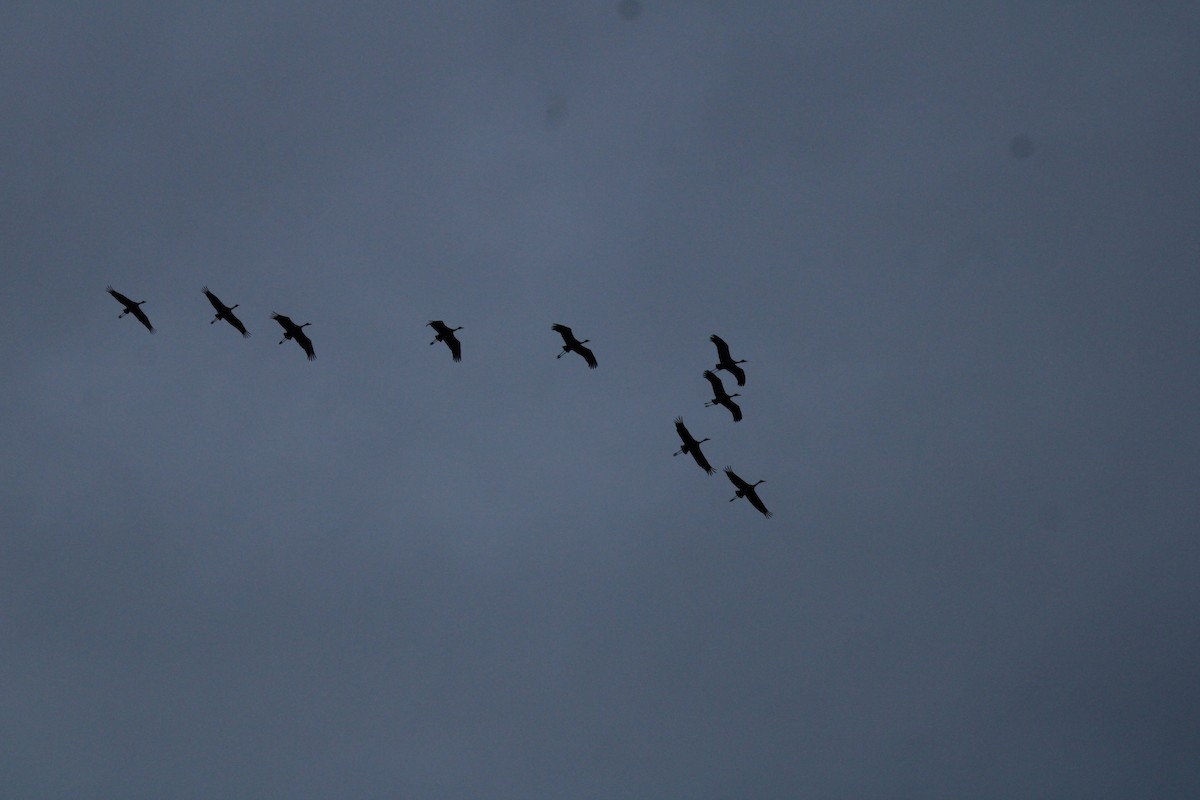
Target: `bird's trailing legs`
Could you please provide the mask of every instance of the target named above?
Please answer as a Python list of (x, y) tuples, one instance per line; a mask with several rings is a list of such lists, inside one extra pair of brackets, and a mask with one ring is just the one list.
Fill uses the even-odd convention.
[[(745, 497), (745, 492), (741, 490), (735, 491), (735, 495), (732, 499), (731, 497), (729, 502), (733, 502), (738, 499)], [(762, 479), (751, 485), (749, 489), (754, 489), (758, 485), (765, 482), (765, 479)]]
[[(568, 354), (570, 351), (565, 345), (560, 352), (555, 358), (560, 358), (564, 355)], [(579, 342), (577, 344), (582, 345), (590, 342), (590, 339), (586, 339)]]
[[(716, 400), (715, 400), (705, 402), (705, 407), (709, 407), (714, 406), (720, 403)], [(734, 393), (729, 395), (728, 395), (727, 399), (732, 399), (730, 398), (741, 396), (740, 393)]]

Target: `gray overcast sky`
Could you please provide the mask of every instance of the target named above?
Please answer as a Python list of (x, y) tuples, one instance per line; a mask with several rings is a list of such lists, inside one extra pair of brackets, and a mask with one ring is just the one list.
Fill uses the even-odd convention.
[[(1200, 462), (1200, 279), (1200, 15), (1191, 3), (644, 3), (631, 20), (613, 3), (6, 3), (0, 6), (0, 348), (6, 477), (0, 484), (0, 786), (18, 798), (834, 798), (1195, 797), (1200, 795)], [(715, 332), (748, 361), (742, 423), (704, 405)], [(758, 481), (770, 521), (675, 451), (674, 416), (682, 415), (712, 461)], [(279, 337), (272, 310), (310, 324), (316, 362)], [(210, 320), (203, 285), (238, 307), (252, 339)], [(557, 321), (590, 339), (601, 368), (558, 353)], [(422, 325), (434, 317), (464, 327), (459, 365)], [(152, 337), (103, 292), (107, 283), (144, 304), (159, 332)]]

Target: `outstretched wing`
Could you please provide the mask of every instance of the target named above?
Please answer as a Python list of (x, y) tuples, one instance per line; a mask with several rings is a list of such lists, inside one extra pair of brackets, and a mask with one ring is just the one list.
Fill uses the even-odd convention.
[(715, 397), (725, 393), (723, 385), (719, 377), (715, 373), (710, 370), (706, 370), (703, 374), (712, 387)]
[(292, 334), (296, 342), (300, 345), (307, 355), (308, 360), (315, 360), (315, 352), (311, 341), (301, 328), (297, 328)]
[(675, 418), (675, 427), (677, 432), (683, 443), (689, 445), (694, 440), (687, 428), (684, 425), (682, 416)]
[(443, 335), (447, 332), (448, 328), (442, 320), (432, 320), (427, 322), (427, 326), (432, 327), (438, 335)]
[(130, 313), (134, 316), (147, 328), (149, 332), (154, 333), (155, 331), (146, 314), (141, 309), (139, 305), (134, 305), (129, 309)]
[(718, 353), (719, 361), (732, 361), (729, 348), (726, 342), (721, 338), (715, 334), (710, 336), (710, 341), (716, 346)]
[(734, 363), (730, 363), (723, 367), (725, 369), (731, 373), (736, 379), (738, 386), (745, 386), (745, 372), (741, 367)]
[(724, 471), (730, 481), (738, 490), (743, 492), (747, 491), (750, 487), (747, 483), (732, 471), (731, 467), (727, 466)]
[(291, 319), (286, 316), (272, 311), (271, 318), (278, 322), (283, 327), (285, 331), (290, 332), (295, 326)]
[(698, 466), (702, 468), (707, 474), (713, 474), (714, 470), (706, 458), (701, 451), (699, 443), (689, 445), (689, 451), (693, 457)]
[(452, 331), (447, 331), (443, 336), (443, 340), (449, 348), (452, 354), (453, 361), (457, 362), (461, 362), (461, 344)]
[(222, 302), (205, 286), (202, 291), (216, 311), (221, 312), (227, 309)]
[(567, 345), (577, 342), (570, 327), (558, 323), (552, 325), (552, 329), (560, 334)]
[(752, 487), (745, 492), (746, 499), (760, 512), (766, 517), (769, 518), (773, 516), (772, 512), (770, 512), (762, 501), (757, 495), (755, 489)]
[(225, 313), (225, 318), (235, 329), (239, 331), (243, 338), (248, 338), (250, 334), (238, 317), (234, 314), (232, 310), (227, 310)]
[(598, 365), (596, 358), (591, 350), (582, 344), (577, 344), (575, 348), (587, 363), (590, 369), (596, 369)]
[(127, 308), (131, 306), (135, 305), (130, 299), (121, 293), (115, 290), (111, 286), (107, 286), (105, 290), (119, 302)]
[(739, 405), (729, 397), (724, 397), (721, 402), (732, 414), (734, 423), (742, 420), (742, 412)]

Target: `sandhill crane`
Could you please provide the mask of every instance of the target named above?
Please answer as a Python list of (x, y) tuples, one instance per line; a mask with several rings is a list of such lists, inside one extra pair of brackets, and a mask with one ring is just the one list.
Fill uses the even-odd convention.
[(451, 351), (453, 360), (457, 362), (461, 361), (461, 344), (453, 333), (463, 327), (449, 328), (442, 320), (434, 320), (427, 323), (427, 326), (434, 328), (436, 335), (434, 340), (430, 342), (430, 346), (434, 344), (438, 341), (443, 341)]
[(118, 319), (128, 314), (132, 314), (136, 318), (153, 334), (155, 331), (147, 316), (139, 307), (147, 301), (142, 301), (134, 302), (124, 295), (116, 291), (109, 285), (105, 290), (124, 306), (124, 309), (118, 317)]
[(747, 363), (746, 360), (740, 360), (734, 361), (731, 356), (729, 348), (726, 342), (715, 334), (710, 336), (710, 340), (716, 347), (718, 351), (719, 361), (714, 367), (719, 370), (725, 370), (729, 372), (736, 378), (738, 386), (745, 386), (745, 374), (743, 369), (737, 365), (743, 363)]
[(675, 422), (675, 428), (682, 442), (682, 447), (672, 455), (690, 454), (700, 468), (710, 475), (715, 472), (701, 451), (700, 444), (710, 440), (706, 438), (696, 441), (684, 425), (682, 417), (676, 417)]
[(560, 358), (570, 352), (575, 352), (582, 356), (592, 370), (597, 368), (598, 362), (590, 349), (582, 346), (591, 340), (586, 339), (581, 341), (577, 340), (570, 327), (560, 324), (553, 324), (552, 329), (560, 334), (564, 341), (564, 346), (556, 358)]
[(739, 392), (731, 395), (726, 392), (720, 379), (715, 373), (706, 370), (703, 374), (712, 386), (714, 396), (713, 400), (705, 403), (706, 407), (717, 405), (722, 405), (732, 413), (734, 422), (742, 420), (742, 413), (740, 407), (730, 398), (740, 396)]
[(210, 321), (210, 325), (219, 320), (225, 320), (245, 337), (251, 336), (244, 325), (233, 312), (233, 309), (238, 307), (238, 303), (231, 307), (225, 306), (220, 299), (205, 286), (202, 291), (216, 311), (214, 318)]
[(272, 312), (272, 319), (276, 320), (284, 329), (284, 335), (279, 344), (289, 339), (294, 339), (297, 343), (306, 353), (309, 360), (315, 360), (315, 353), (312, 343), (302, 329), (310, 324), (306, 322), (302, 325), (296, 325), (289, 317)]
[(753, 484), (748, 483), (733, 472), (731, 468), (727, 466), (723, 471), (736, 488), (735, 496), (729, 500), (731, 502), (744, 497), (760, 512), (765, 516), (769, 518), (773, 515), (757, 495), (754, 487), (766, 481), (760, 480)]

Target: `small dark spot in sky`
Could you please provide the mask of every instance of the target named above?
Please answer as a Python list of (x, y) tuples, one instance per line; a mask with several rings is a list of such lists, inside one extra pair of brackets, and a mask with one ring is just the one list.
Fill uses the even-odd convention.
[(555, 93), (548, 96), (545, 108), (544, 125), (546, 129), (554, 129), (560, 127), (565, 119), (567, 108), (567, 102), (565, 97), (559, 94)]
[(1025, 159), (1032, 155), (1035, 149), (1033, 140), (1029, 137), (1025, 135), (1017, 135), (1009, 142), (1009, 149), (1012, 155), (1019, 159)]
[(642, 10), (640, 0), (621, 0), (618, 5), (618, 11), (622, 18), (629, 20), (634, 20), (640, 16)]

